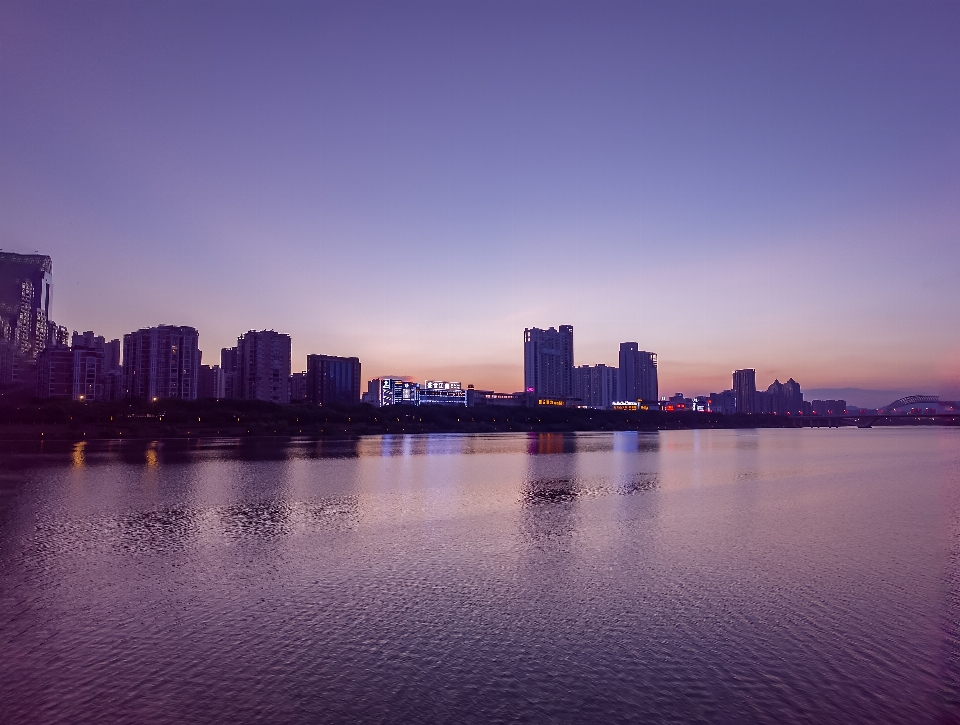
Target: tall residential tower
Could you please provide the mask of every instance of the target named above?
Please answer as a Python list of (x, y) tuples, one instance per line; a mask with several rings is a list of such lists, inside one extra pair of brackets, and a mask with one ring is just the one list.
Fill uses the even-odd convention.
[(620, 344), (617, 395), (622, 401), (643, 401), (654, 402), (658, 400), (657, 354), (640, 350), (637, 342), (624, 342)]
[(532, 393), (538, 402), (545, 399), (562, 400), (573, 395), (573, 376), (574, 362), (572, 325), (562, 325), (557, 329), (552, 327), (546, 330), (535, 328), (524, 329), (524, 381), (526, 393)]

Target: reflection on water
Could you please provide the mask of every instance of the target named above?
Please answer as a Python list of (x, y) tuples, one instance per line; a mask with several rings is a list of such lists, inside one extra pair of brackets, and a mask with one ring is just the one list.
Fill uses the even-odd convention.
[(338, 440), (229, 438), (199, 441), (101, 441), (6, 448), (0, 461), (0, 703), (5, 723), (64, 722), (845, 722), (939, 723), (960, 721), (957, 533), (960, 529), (960, 430), (691, 431), (595, 434), (393, 435)]

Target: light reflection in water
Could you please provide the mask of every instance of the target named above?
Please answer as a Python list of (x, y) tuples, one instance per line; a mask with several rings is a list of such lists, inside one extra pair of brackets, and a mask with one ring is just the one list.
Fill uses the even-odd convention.
[(74, 467), (83, 467), (85, 464), (85, 457), (84, 453), (87, 442), (83, 441), (75, 444), (72, 453), (72, 463)]

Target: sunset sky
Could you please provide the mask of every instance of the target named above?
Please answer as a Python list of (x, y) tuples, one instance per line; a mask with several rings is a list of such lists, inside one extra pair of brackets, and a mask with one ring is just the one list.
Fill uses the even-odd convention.
[(54, 3), (0, 2), (0, 248), (54, 257), (53, 317), (59, 324), (111, 337), (159, 323), (195, 325), (207, 364), (247, 329), (275, 329), (293, 336), (294, 370), (303, 370), (308, 352), (359, 356), (366, 379), (386, 373), (451, 379), (508, 392), (521, 389), (523, 327), (574, 324), (576, 364), (616, 364), (619, 341), (634, 340), (660, 355), (661, 394), (727, 389), (733, 368), (756, 367), (759, 385), (793, 376), (806, 388), (858, 387), (949, 394), (960, 392), (960, 2), (630, 2)]

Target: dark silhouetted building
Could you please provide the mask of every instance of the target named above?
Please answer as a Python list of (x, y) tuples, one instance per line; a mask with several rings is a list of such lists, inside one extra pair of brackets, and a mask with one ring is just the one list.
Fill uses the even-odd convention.
[(161, 325), (156, 327), (141, 329), (123, 336), (123, 381), (125, 397), (151, 400), (168, 399), (196, 400), (200, 358), (197, 329), (186, 326)]
[(653, 402), (658, 400), (658, 384), (657, 357), (655, 353), (640, 350), (637, 342), (624, 342), (620, 344), (619, 359), (617, 397), (623, 401), (642, 401)]
[(558, 330), (552, 327), (546, 330), (535, 328), (524, 329), (524, 381), (526, 391), (532, 393), (537, 403), (561, 403), (567, 398), (573, 396), (573, 372), (574, 366), (573, 325), (561, 325)]
[(222, 399), (238, 399), (241, 397), (239, 383), (239, 366), (238, 347), (222, 348), (220, 367), (222, 379)]
[(74, 354), (70, 347), (64, 345), (46, 346), (38, 355), (36, 361), (37, 389), (37, 396), (41, 398), (58, 398), (69, 399), (73, 397), (74, 383)]
[(290, 381), (290, 402), (306, 402), (308, 399), (307, 372), (297, 372), (291, 374)]
[(122, 344), (118, 338), (104, 343), (104, 356), (102, 377), (103, 391), (103, 399), (108, 401), (117, 400), (123, 397), (123, 381), (121, 363), (121, 356)]
[(306, 395), (308, 402), (317, 405), (341, 404), (352, 405), (360, 402), (361, 388), (361, 364), (357, 357), (343, 357), (315, 354), (307, 356), (306, 387)]
[(791, 378), (785, 383), (780, 383), (777, 378), (768, 388), (766, 392), (757, 394), (757, 403), (755, 412), (764, 413), (799, 415), (803, 414), (803, 398), (800, 386), (796, 381)]
[(291, 336), (270, 330), (258, 331), (251, 330), (238, 339), (237, 350), (239, 374), (239, 397), (246, 400), (258, 400), (284, 404), (289, 402), (289, 379), (291, 372)]
[(843, 415), (847, 407), (845, 400), (813, 400), (811, 405), (813, 415), (830, 416)]
[(602, 409), (610, 409), (614, 401), (618, 399), (618, 369), (601, 364), (593, 366), (582, 365), (574, 368), (573, 398), (580, 400), (587, 407)]
[(727, 414), (732, 414), (737, 412), (736, 401), (736, 396), (734, 390), (727, 390), (717, 393), (711, 393), (708, 399), (708, 412)]
[(222, 371), (219, 365), (207, 366), (209, 365), (201, 365), (198, 372), (198, 399), (211, 399), (218, 400), (223, 398), (223, 376)]
[(756, 388), (756, 373), (755, 369), (743, 369), (734, 371), (733, 376), (733, 387), (736, 403), (736, 409), (738, 413), (752, 413), (756, 412), (757, 393)]

